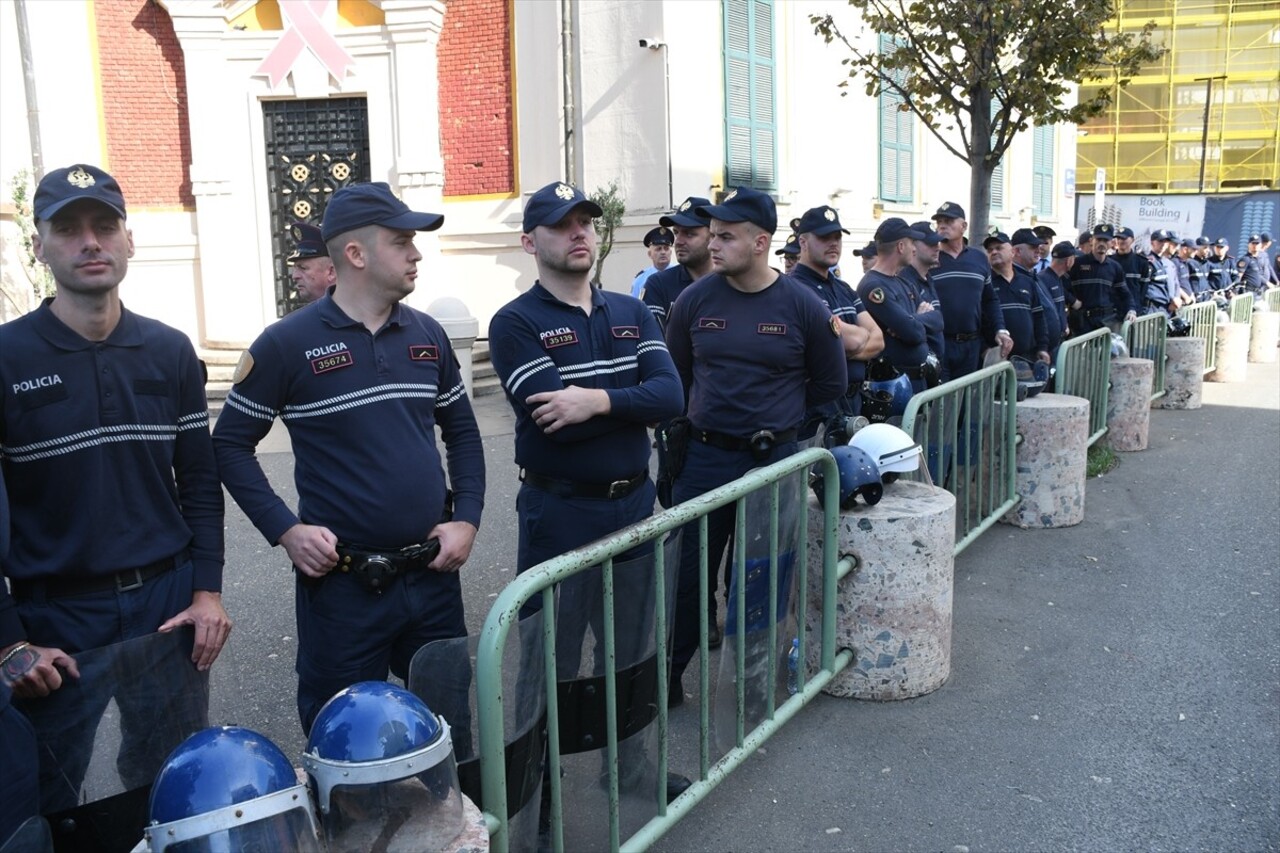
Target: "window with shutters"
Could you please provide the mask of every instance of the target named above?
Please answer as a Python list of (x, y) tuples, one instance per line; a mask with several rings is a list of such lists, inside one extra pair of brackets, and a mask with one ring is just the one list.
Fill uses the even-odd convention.
[[(914, 160), (913, 142), (914, 132), (914, 116), (907, 108), (902, 96), (886, 85), (879, 97), (879, 195), (882, 200), (894, 202), (911, 202), (914, 198), (913, 184)], [(897, 44), (892, 37), (881, 34), (880, 39), (880, 49), (882, 53), (890, 53), (897, 48)], [(896, 80), (905, 80), (906, 70), (896, 70), (888, 73)]]
[[(1008, 154), (1007, 150), (992, 172), (990, 187), (990, 211), (994, 212), (1005, 211), (1005, 177), (1004, 158)], [(991, 116), (993, 125), (1000, 105), (997, 99), (993, 97), (991, 103)], [(996, 140), (993, 133), (991, 141), (993, 147)]]
[(724, 27), (726, 162), (725, 176), (726, 188), (749, 186), (762, 190), (777, 189), (775, 91), (775, 62), (773, 0), (722, 0)]
[(1035, 126), (1033, 136), (1033, 181), (1032, 185), (1033, 199), (1033, 214), (1038, 217), (1052, 218), (1054, 203), (1054, 160), (1056, 144), (1056, 134), (1054, 126)]

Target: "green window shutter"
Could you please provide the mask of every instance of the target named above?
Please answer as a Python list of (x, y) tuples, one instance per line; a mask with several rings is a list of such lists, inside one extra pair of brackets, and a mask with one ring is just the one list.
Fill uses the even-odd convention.
[[(914, 129), (914, 115), (908, 110), (904, 109), (905, 101), (898, 93), (885, 89), (879, 96), (879, 195), (882, 200), (896, 202), (912, 202), (914, 197), (913, 167), (914, 161), (913, 143)], [(880, 35), (880, 49), (882, 53), (892, 52), (897, 46), (891, 36)], [(905, 72), (895, 71), (895, 78)]]
[(1054, 198), (1054, 159), (1056, 143), (1056, 134), (1054, 126), (1035, 126), (1033, 138), (1033, 212), (1035, 216), (1047, 218), (1053, 216)]
[(761, 190), (772, 190), (777, 188), (776, 157), (775, 56), (772, 0), (722, 0), (724, 28), (726, 159), (726, 187), (750, 186)]
[[(1003, 211), (1005, 207), (1005, 172), (1003, 157), (996, 166), (991, 177), (990, 202), (989, 208), (992, 212)], [(993, 121), (1001, 105), (993, 96), (991, 104), (991, 114)], [(993, 135), (992, 144), (996, 141)]]

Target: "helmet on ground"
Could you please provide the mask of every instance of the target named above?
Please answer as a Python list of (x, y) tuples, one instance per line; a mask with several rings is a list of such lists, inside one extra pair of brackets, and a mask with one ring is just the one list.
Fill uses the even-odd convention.
[(1180, 316), (1174, 315), (1169, 318), (1167, 322), (1166, 337), (1186, 337), (1190, 335), (1191, 331), (1191, 326)]
[(1110, 350), (1110, 354), (1112, 358), (1129, 358), (1129, 349), (1123, 337), (1117, 333), (1112, 333), (1110, 336), (1111, 341)]
[(243, 850), (280, 848), (315, 851), (320, 850), (315, 818), (307, 792), (285, 754), (267, 738), (251, 730), (238, 727), (218, 727), (202, 730), (188, 738), (167, 757), (154, 782), (150, 797), (149, 824), (145, 831), (146, 848), (151, 853), (221, 849)]
[[(839, 474), (839, 505), (841, 509), (851, 509), (855, 505), (857, 496), (861, 495), (869, 506), (879, 502), (883, 492), (880, 473), (875, 463), (865, 451), (856, 447), (846, 445), (833, 448), (831, 452), (836, 461)], [(821, 506), (825, 499), (825, 477), (819, 472), (811, 478), (811, 486)]]
[(872, 423), (886, 423), (892, 418), (901, 418), (913, 393), (910, 378), (903, 374), (899, 374), (891, 379), (868, 380), (864, 382), (861, 390), (862, 402), (862, 414)]
[(342, 849), (370, 849), (387, 841), (387, 833), (403, 835), (404, 841), (391, 843), (391, 849), (432, 849), (445, 846), (462, 829), (462, 805), (449, 727), (445, 720), (434, 715), (417, 695), (384, 681), (361, 682), (339, 692), (319, 710), (311, 729), (303, 760), (320, 808), (320, 818), (328, 840)]
[(888, 424), (871, 424), (856, 433), (850, 441), (850, 446), (863, 450), (875, 464), (882, 480), (886, 484), (893, 483), (901, 473), (912, 473), (922, 469), (922, 448), (908, 434), (898, 427)]

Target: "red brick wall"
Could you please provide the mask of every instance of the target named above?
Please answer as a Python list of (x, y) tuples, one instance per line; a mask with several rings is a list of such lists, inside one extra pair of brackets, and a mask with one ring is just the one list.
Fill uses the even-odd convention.
[(129, 206), (194, 206), (189, 170), (191, 158), (184, 59), (169, 16), (154, 0), (97, 0), (94, 4), (110, 172), (119, 180)]
[(438, 51), (438, 72), (441, 134), (446, 196), (506, 193), (514, 191), (513, 116), (509, 0), (448, 0)]

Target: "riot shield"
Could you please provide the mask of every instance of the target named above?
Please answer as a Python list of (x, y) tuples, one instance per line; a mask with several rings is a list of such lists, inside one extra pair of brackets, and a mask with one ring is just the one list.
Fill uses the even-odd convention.
[(147, 821), (147, 801), (152, 781), (169, 753), (191, 734), (208, 726), (208, 672), (198, 672), (191, 660), (195, 630), (187, 626), (165, 633), (156, 633), (75, 655), (80, 678), (65, 677), (61, 688), (43, 699), (14, 700), (35, 728), (40, 765), (41, 809), (51, 826), (56, 851), (129, 850), (140, 840)]
[(34, 817), (25, 821), (6, 839), (0, 839), (0, 853), (52, 853), (53, 849), (52, 838), (49, 825), (43, 817)]
[[(745, 497), (745, 535), (735, 541), (724, 634), (724, 644), (721, 651), (714, 710), (715, 743), (722, 753), (737, 745), (738, 693), (738, 666), (741, 659), (744, 733), (750, 731), (767, 716), (769, 696), (773, 697), (775, 707), (787, 698), (787, 661), (796, 633), (795, 604), (795, 573), (807, 502), (807, 471), (798, 471), (778, 482), (777, 569), (770, 569), (772, 490), (765, 487)], [(773, 609), (770, 613), (770, 589), (777, 590)], [(769, 626), (775, 625), (774, 643), (770, 643)]]
[[(525, 618), (509, 633), (502, 666), (504, 706), (505, 755), (510, 848), (515, 851), (536, 850), (546, 728), (541, 612)], [(452, 741), (460, 790), (484, 811), (477, 734), (471, 721), (478, 718), (476, 691), (472, 675), (480, 637), (435, 641), (424, 646), (412, 657), (406, 686), (452, 726)]]

